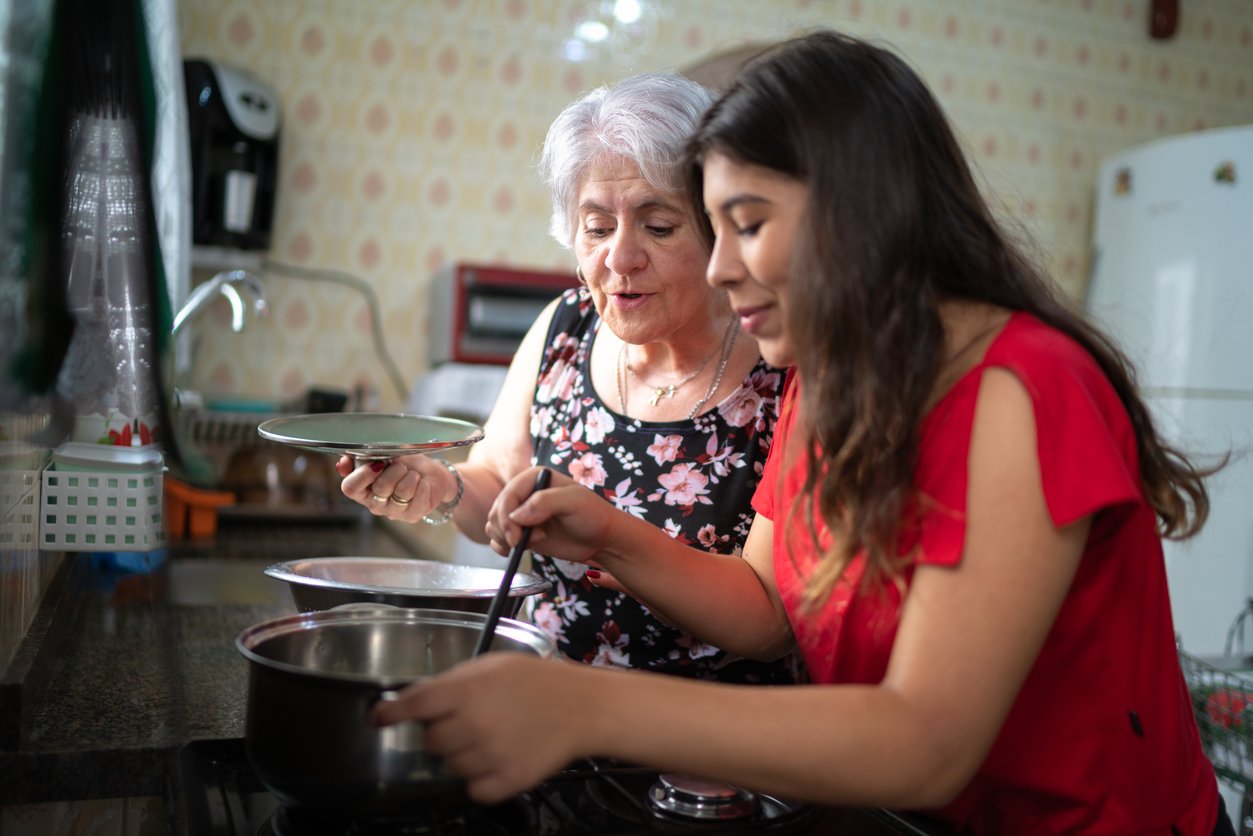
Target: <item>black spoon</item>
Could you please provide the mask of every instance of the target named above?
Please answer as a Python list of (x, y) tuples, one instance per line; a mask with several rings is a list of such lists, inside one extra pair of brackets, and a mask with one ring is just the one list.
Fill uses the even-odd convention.
[[(526, 550), (532, 529), (528, 526), (522, 528), (518, 542), (511, 550), (500, 586), (492, 600), (483, 629), (473, 655), (478, 656), (487, 650), (492, 640), (504, 605), (511, 590), (512, 582), (518, 568), (522, 554)], [(551, 470), (542, 467), (536, 476), (532, 493), (545, 489), (551, 481)]]

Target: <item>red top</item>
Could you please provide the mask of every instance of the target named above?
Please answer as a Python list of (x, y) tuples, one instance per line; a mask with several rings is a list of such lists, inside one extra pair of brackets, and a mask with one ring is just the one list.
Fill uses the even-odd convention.
[[(1055, 525), (1063, 526), (1096, 514), (1072, 588), (985, 762), (959, 797), (937, 814), (968, 833), (1091, 833), (1210, 834), (1216, 822), (1219, 799), (1214, 771), (1203, 753), (1189, 695), (1178, 662), (1162, 551), (1153, 511), (1140, 492), (1135, 434), (1121, 402), (1093, 358), (1073, 340), (1026, 314), (1014, 313), (981, 362), (962, 377), (922, 422), (916, 486), (931, 502), (911, 540), (918, 546), (916, 563), (955, 567), (963, 557), (969, 443), (982, 371), (998, 366), (1016, 374), (1033, 400), (1044, 497)], [(900, 595), (892, 584), (863, 598), (851, 595), (865, 570), (864, 554), (854, 560), (819, 616), (805, 619), (800, 613), (804, 574), (816, 557), (807, 535), (793, 537), (789, 557), (784, 524), (774, 530), (774, 569), (777, 583), (811, 676), (818, 683), (878, 683), (886, 672), (899, 618)], [(765, 518), (784, 520), (805, 479), (803, 461), (778, 478), (795, 419), (796, 385), (786, 393), (774, 445), (753, 505)]]

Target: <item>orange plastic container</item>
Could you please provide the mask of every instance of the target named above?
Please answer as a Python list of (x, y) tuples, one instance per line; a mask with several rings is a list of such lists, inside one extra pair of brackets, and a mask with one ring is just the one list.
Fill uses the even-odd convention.
[(167, 474), (164, 480), (164, 516), (167, 538), (171, 541), (186, 539), (211, 539), (216, 533), (219, 506), (236, 504), (236, 495), (227, 491), (214, 491), (197, 488), (177, 480)]

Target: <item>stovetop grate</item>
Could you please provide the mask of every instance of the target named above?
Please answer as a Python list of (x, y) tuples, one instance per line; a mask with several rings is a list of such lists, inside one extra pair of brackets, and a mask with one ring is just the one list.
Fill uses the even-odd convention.
[(471, 805), (455, 815), (430, 822), (385, 828), (354, 823), (332, 811), (317, 810), (289, 816), (251, 770), (242, 739), (193, 741), (179, 749), (172, 764), (171, 805), (176, 817), (175, 836), (373, 836), (377, 833), (408, 836), (577, 836), (583, 834), (642, 836), (649, 834), (852, 834), (856, 836), (888, 836), (892, 834), (935, 836), (944, 832), (913, 818), (881, 810), (834, 808), (796, 804), (762, 795), (760, 809), (747, 819), (711, 822), (684, 820), (657, 810), (648, 801), (649, 789), (659, 780), (657, 770), (612, 763), (566, 769), (538, 787), (503, 804), (490, 807)]

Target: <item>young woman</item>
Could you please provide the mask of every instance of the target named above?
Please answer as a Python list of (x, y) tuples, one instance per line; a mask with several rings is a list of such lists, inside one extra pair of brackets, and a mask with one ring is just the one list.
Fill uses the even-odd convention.
[(429, 723), (428, 742), (483, 800), (498, 799), (528, 786), (579, 755), (613, 756), (803, 799), (925, 810), (963, 833), (1230, 834), (1197, 730), (1174, 644), (1160, 536), (1193, 534), (1207, 513), (1204, 474), (1158, 438), (1120, 352), (1058, 298), (993, 221), (938, 103), (906, 63), (882, 48), (832, 33), (817, 33), (780, 46), (753, 63), (704, 118), (692, 142), (694, 169), (717, 237), (706, 278), (728, 292), (734, 310), (769, 362), (795, 368), (755, 506), (758, 512), (740, 558), (699, 556), (647, 526), (621, 521), (558, 478), (553, 488), (528, 497), (533, 472), (508, 484), (492, 511), (488, 532), (501, 550), (528, 524), (537, 548), (592, 565), (598, 584), (627, 589), (665, 619), (721, 647), (764, 660), (799, 646), (816, 685), (787, 689), (737, 688), (559, 666), (493, 654), (408, 690), (403, 700), (377, 709), (379, 723), (414, 717)]

